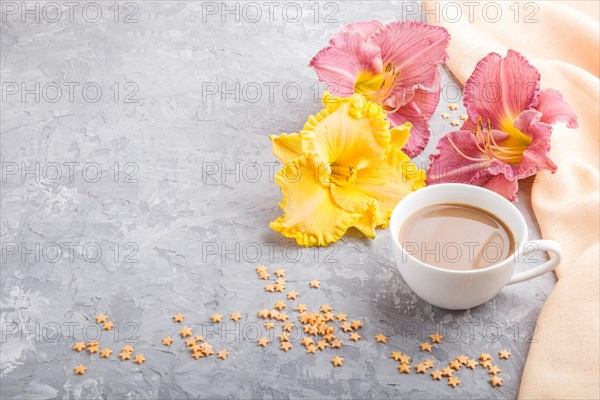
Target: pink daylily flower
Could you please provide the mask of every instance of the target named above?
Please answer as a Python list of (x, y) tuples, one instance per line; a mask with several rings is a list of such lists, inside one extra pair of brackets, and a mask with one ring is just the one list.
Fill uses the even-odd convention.
[(540, 73), (519, 53), (510, 49), (505, 58), (493, 52), (480, 60), (464, 87), (464, 104), (469, 118), (459, 131), (451, 132), (441, 139), (436, 146), (438, 153), (430, 156), (431, 162), (427, 175), (427, 184), (450, 182), (465, 183), (484, 187), (494, 191), (512, 201), (517, 200), (518, 180), (531, 176), (542, 170), (556, 171), (557, 167), (549, 158), (551, 125), (558, 122), (566, 123), (569, 128), (578, 128), (577, 118), (572, 108), (564, 101), (560, 92), (554, 89), (540, 89)]
[(421, 153), (428, 142), (430, 135), (428, 121), (434, 112), (439, 101), (441, 89), (441, 75), (438, 67), (448, 59), (447, 50), (450, 37), (446, 29), (416, 21), (398, 21), (385, 25), (377, 20), (348, 24), (329, 41), (329, 45), (323, 49), (308, 64), (315, 69), (320, 81), (327, 84), (327, 88), (334, 96), (347, 97), (355, 93), (362, 93), (367, 99), (383, 106), (392, 127), (399, 126), (407, 122), (412, 124), (410, 139), (403, 149), (409, 156), (413, 157)]

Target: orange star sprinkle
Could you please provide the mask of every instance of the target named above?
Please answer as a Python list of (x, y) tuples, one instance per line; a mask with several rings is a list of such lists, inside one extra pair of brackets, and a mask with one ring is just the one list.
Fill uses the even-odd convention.
[(477, 364), (476, 360), (472, 359), (469, 359), (466, 364), (466, 368), (467, 367), (471, 369), (475, 369), (476, 368), (478, 364)]
[(226, 349), (221, 349), (217, 354), (217, 358), (224, 360), (227, 358), (229, 353), (228, 352)]
[(398, 368), (400, 373), (409, 374), (411, 369), (411, 366), (407, 364), (401, 364), (396, 368)]
[(496, 366), (490, 366), (489, 369), (488, 373), (492, 375), (496, 375), (502, 372), (501, 369)]
[(488, 361), (492, 360), (492, 358), (490, 354), (486, 353), (481, 353), (479, 356), (479, 360), (484, 361)]
[(500, 360), (501, 359), (508, 359), (511, 355), (512, 354), (508, 351), (506, 350), (502, 350), (498, 352)]
[(282, 277), (284, 276), (286, 271), (283, 269), (279, 268), (272, 272), (278, 277)]
[(404, 354), (403, 354), (399, 357), (398, 361), (403, 364), (410, 364), (411, 360), (409, 356)]
[(432, 345), (428, 342), (423, 342), (425, 343), (421, 343), (420, 346), (421, 350), (427, 352), (431, 352), (432, 348)]
[(440, 371), (442, 372), (442, 376), (447, 377), (452, 377), (454, 372), (454, 370), (448, 367), (446, 368), (444, 368)]
[(466, 365), (469, 359), (468, 357), (464, 355), (461, 355), (456, 358), (456, 359), (458, 362), (464, 365)]
[(416, 372), (422, 374), (424, 374), (427, 370), (428, 368), (426, 364), (420, 363), (415, 368)]
[(83, 375), (86, 373), (87, 369), (82, 363), (74, 368), (74, 374), (77, 375)]
[(308, 345), (310, 346), (306, 346), (307, 354), (315, 354), (317, 349), (317, 347), (313, 345)]
[(356, 330), (361, 329), (363, 325), (361, 321), (359, 320), (352, 320), (350, 326), (351, 324), (352, 329)]
[(292, 345), (288, 342), (282, 342), (281, 345), (280, 349), (286, 352), (290, 350), (292, 347)]
[(390, 356), (390, 357), (396, 361), (399, 361), (400, 359), (403, 355), (403, 353), (399, 352), (392, 352)]
[(87, 348), (84, 342), (76, 342), (73, 347), (74, 350), (78, 352), (80, 352)]
[(258, 346), (266, 347), (268, 345), (269, 341), (269, 339), (265, 337), (261, 337), (257, 342)]
[(223, 316), (219, 314), (214, 314), (210, 316), (210, 317), (213, 323), (221, 323), (222, 319)]
[(121, 352), (119, 355), (122, 361), (129, 360), (130, 360), (131, 356), (131, 354), (130, 352), (122, 351)]
[(343, 357), (337, 356), (330, 360), (334, 367), (340, 367), (343, 365), (344, 359)]
[(432, 342), (435, 343), (441, 343), (444, 337), (438, 333), (436, 333), (429, 336)]
[(340, 340), (333, 340), (332, 342), (331, 340), (330, 346), (332, 349), (337, 348), (341, 348), (342, 344), (342, 341)]
[(455, 370), (459, 370), (462, 366), (462, 365), (458, 360), (454, 360), (449, 363), (450, 368), (454, 369)]
[(240, 320), (242, 317), (241, 313), (237, 312), (235, 312), (230, 315), (230, 319), (236, 322)]
[(162, 344), (166, 346), (171, 346), (172, 342), (173, 344), (173, 339), (169, 336), (166, 337), (162, 339)]
[(108, 315), (100, 314), (96, 316), (96, 321), (98, 324), (106, 322), (108, 317), (106, 316)]
[(294, 309), (300, 313), (303, 313), (307, 311), (307, 309), (306, 304), (298, 304), (298, 306)]
[(453, 387), (454, 388), (455, 388), (461, 383), (459, 379), (456, 377), (450, 377), (448, 380), (448, 385)]
[(361, 339), (361, 337), (358, 333), (354, 333), (354, 332), (349, 335), (349, 339), (354, 341), (357, 342)]
[(288, 291), (287, 298), (291, 300), (295, 300), (299, 295), (299, 293), (293, 290), (289, 292)]
[(137, 354), (139, 355), (136, 355), (133, 362), (138, 364), (139, 365), (143, 364), (145, 361), (145, 359), (143, 355), (141, 354)]
[(104, 348), (100, 353), (100, 357), (103, 358), (109, 358), (113, 351), (112, 350), (108, 348)]
[(433, 371), (430, 375), (431, 375), (433, 380), (441, 380), (442, 378), (442, 371), (438, 369), (438, 370)]
[(320, 282), (318, 280), (314, 280), (309, 283), (310, 288), (319, 288), (320, 286)]
[(342, 313), (340, 313), (336, 315), (337, 320), (340, 322), (345, 322), (347, 319), (347, 315)]
[(502, 386), (503, 380), (503, 379), (495, 375), (490, 379), (490, 382), (493, 387), (498, 387)]
[(328, 313), (332, 311), (332, 308), (327, 304), (325, 304), (320, 307), (320, 311), (323, 313)]
[(381, 333), (375, 336), (376, 343), (387, 343), (388, 337), (382, 333)]
[(275, 286), (273, 285), (265, 285), (264, 288), (265, 291), (273, 293), (274, 291), (275, 293)]
[(275, 303), (274, 308), (280, 311), (286, 308), (286, 304), (284, 302), (280, 301)]
[(105, 331), (112, 330), (114, 327), (114, 323), (112, 321), (108, 321), (103, 324), (102, 330), (107, 330)]
[(185, 327), (179, 332), (182, 338), (188, 337), (192, 336), (192, 329), (188, 327)]
[(176, 323), (181, 323), (185, 319), (186, 315), (181, 313), (178, 313), (172, 316), (173, 320)]

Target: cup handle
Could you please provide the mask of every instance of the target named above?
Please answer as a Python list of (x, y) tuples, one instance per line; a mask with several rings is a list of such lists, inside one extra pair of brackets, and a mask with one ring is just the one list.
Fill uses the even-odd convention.
[(536, 240), (526, 242), (523, 247), (523, 252), (519, 254), (519, 258), (522, 256), (526, 256), (537, 251), (544, 251), (554, 253), (554, 256), (548, 261), (529, 270), (514, 274), (508, 284), (510, 285), (528, 280), (553, 270), (562, 260), (563, 250), (562, 246), (558, 242), (551, 240)]

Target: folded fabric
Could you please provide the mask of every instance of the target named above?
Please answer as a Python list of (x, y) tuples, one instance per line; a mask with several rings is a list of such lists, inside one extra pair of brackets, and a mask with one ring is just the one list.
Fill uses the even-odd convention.
[[(544, 238), (559, 241), (565, 249), (563, 261), (556, 271), (558, 281), (542, 310), (538, 322), (538, 331), (530, 348), (521, 382), (519, 397), (525, 399), (559, 398), (564, 399), (600, 399), (600, 345), (599, 272), (600, 268), (599, 151), (599, 39), (599, 2), (536, 2), (528, 9), (524, 9), (524, 3), (494, 2), (502, 10), (503, 18), (495, 22), (483, 13), (486, 3), (480, 1), (474, 10), (473, 2), (458, 3), (462, 9), (462, 18), (453, 22), (439, 18), (440, 12), (428, 12), (427, 22), (444, 26), (451, 34), (448, 66), (460, 82), (465, 82), (478, 60), (493, 51), (504, 56), (509, 48), (519, 51), (541, 72), (541, 87), (557, 88), (578, 114), (579, 129), (571, 130), (561, 126), (554, 126), (551, 157), (559, 169), (556, 174), (542, 173), (537, 175), (532, 190), (532, 204)], [(424, 2), (425, 10), (435, 10), (435, 2)], [(521, 11), (517, 18), (513, 3)], [(437, 2), (438, 9), (444, 4)]]

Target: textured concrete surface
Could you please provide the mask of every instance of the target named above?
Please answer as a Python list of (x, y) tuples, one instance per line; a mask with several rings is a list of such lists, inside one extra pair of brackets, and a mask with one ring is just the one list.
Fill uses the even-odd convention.
[[(373, 241), (351, 234), (329, 249), (300, 249), (267, 227), (278, 214), (279, 188), (271, 181), (275, 166), (267, 134), (298, 131), (309, 114), (319, 111), (316, 75), (306, 64), (342, 23), (377, 18), (387, 21), (409, 16), (398, 2), (301, 3), (301, 19), (295, 21), (299, 3), (227, 3), (232, 12), (223, 14), (223, 3), (160, 2), (63, 5), (61, 17), (46, 3), (28, 3), (32, 13), (24, 13), (22, 3), (3, 2), (1, 73), (2, 82), (1, 137), (2, 178), (1, 355), (1, 398), (366, 398), (515, 398), (538, 312), (555, 282), (552, 274), (508, 288), (484, 306), (459, 313), (434, 308), (417, 298), (404, 283), (393, 263), (388, 230), (380, 231)], [(284, 298), (282, 294), (265, 293), (253, 269), (259, 263), (287, 269), (288, 289), (296, 289), (310, 309), (324, 303), (365, 322), (360, 343), (349, 342), (338, 352), (346, 358), (345, 366), (333, 369), (329, 363), (334, 350), (307, 356), (298, 343), (286, 354), (274, 344), (263, 350), (254, 343), (258, 329), (257, 310)], [(514, 357), (500, 362), (505, 385), (493, 390), (483, 369), (458, 372), (462, 385), (455, 389), (424, 375), (400, 375), (388, 354), (393, 350), (403, 351), (419, 361), (427, 357), (416, 349), (417, 344), (438, 329), (447, 340), (427, 356), (444, 363), (462, 353), (472, 356), (508, 347)], [(178, 333), (169, 316), (177, 312), (187, 313), (186, 323), (218, 349), (225, 347), (232, 353), (226, 361), (211, 359), (192, 360), (179, 339), (170, 349), (160, 345), (161, 337)], [(70, 350), (74, 340), (96, 340), (116, 351), (109, 361)], [(451, 127), (439, 115), (453, 99), (451, 76), (445, 75), (450, 89), (431, 122), (435, 140)], [(129, 343), (148, 358), (143, 366), (116, 360), (116, 352)], [(216, 312), (227, 315), (235, 310), (246, 314), (240, 324), (211, 325), (207, 316)], [(532, 238), (540, 236), (529, 206), (526, 183), (518, 204), (528, 219)], [(94, 315), (106, 312), (118, 329), (99, 334)], [(74, 376), (71, 369), (81, 362), (90, 369), (85, 376)], [(382, 331), (390, 337), (387, 345), (375, 344), (373, 336)], [(308, 291), (308, 280), (321, 280), (321, 289)]]

